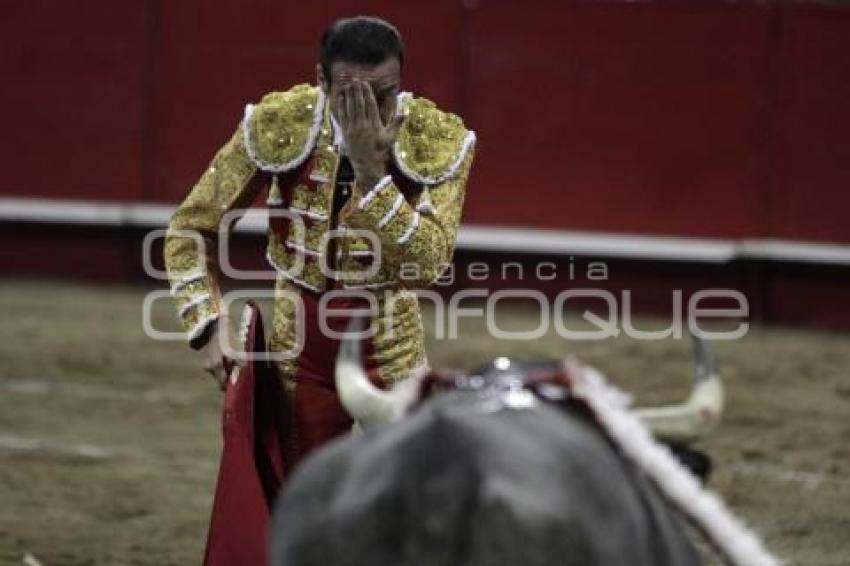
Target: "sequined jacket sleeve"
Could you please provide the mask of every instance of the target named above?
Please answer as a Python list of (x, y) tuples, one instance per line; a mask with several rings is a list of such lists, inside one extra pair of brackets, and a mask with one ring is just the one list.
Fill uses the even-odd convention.
[(201, 177), (170, 219), (164, 246), (164, 258), (178, 315), (192, 347), (198, 347), (205, 342), (209, 327), (219, 318), (220, 308), (217, 255), (219, 227), (223, 221), (229, 221), (225, 228), (229, 231), (236, 219), (237, 214), (227, 215), (228, 211), (245, 208), (251, 204), (262, 187), (261, 175), (245, 151), (242, 128), (238, 128), (230, 140), (218, 151)]
[(416, 203), (409, 203), (388, 174), (367, 192), (356, 190), (344, 222), (351, 228), (372, 231), (381, 242), (381, 262), (387, 262), (398, 271), (398, 280), (404, 288), (424, 288), (434, 282), (443, 272), (451, 260), (455, 245), (465, 197), (467, 182), (475, 151), (470, 142), (450, 176), (438, 183), (425, 186)]

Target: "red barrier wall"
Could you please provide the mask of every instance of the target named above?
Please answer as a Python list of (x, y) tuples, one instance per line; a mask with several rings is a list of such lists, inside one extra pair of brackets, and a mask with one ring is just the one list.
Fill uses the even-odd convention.
[(367, 12), (387, 16), (403, 30), (409, 52), (405, 86), (463, 114), (481, 139), (465, 216), (469, 223), (526, 225), (567, 229), (730, 237), (765, 236), (850, 243), (850, 225), (843, 218), (850, 205), (850, 143), (850, 57), (850, 10), (825, 6), (701, 3), (688, 4), (495, 0), (441, 0), (426, 2), (361, 1), (298, 3), (267, 0), (202, 2), (197, 0), (108, 3), (83, 0), (72, 2), (36, 1), (3, 4), (0, 113), (5, 129), (0, 144), (5, 166), (0, 191), (3, 195), (177, 203), (236, 125), (244, 105), (270, 90), (313, 79), (318, 37), (324, 26), (337, 15)]
[(0, 191), (4, 195), (137, 201), (143, 198), (144, 170), (143, 141), (150, 126), (146, 123), (144, 78), (148, 60), (146, 29), (150, 14), (147, 6), (142, 2), (107, 3), (90, 0), (71, 2), (36, 0), (29, 2), (3, 2), (0, 36), (3, 43), (0, 58), (3, 87), (0, 91), (0, 120), (4, 130), (0, 140), (3, 169)]
[(776, 57), (771, 94), (774, 108), (772, 126), (766, 141), (769, 166), (764, 173), (767, 195), (764, 205), (769, 222), (766, 229), (770, 234), (791, 238), (803, 237), (819, 240), (850, 241), (850, 225), (845, 218), (850, 206), (850, 141), (850, 10), (828, 10), (799, 7), (793, 10), (783, 10), (776, 26)]
[(476, 173), (480, 189), (488, 195), (473, 201), (468, 218), (474, 222), (560, 226), (572, 229), (723, 236), (743, 236), (758, 230), (758, 146), (762, 117), (759, 94), (762, 81), (767, 17), (761, 8), (708, 7), (685, 10), (676, 6), (632, 6), (601, 4), (565, 8), (560, 2), (544, 2), (518, 19), (514, 2), (483, 2), (472, 18), (471, 100), (487, 100), (486, 104), (470, 106), (470, 119), (480, 129), (482, 154)]

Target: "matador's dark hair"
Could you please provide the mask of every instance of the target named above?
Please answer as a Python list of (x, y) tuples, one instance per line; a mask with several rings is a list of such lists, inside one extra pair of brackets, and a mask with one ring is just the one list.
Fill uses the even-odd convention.
[(369, 65), (377, 65), (393, 57), (397, 58), (402, 66), (404, 61), (404, 48), (401, 36), (397, 28), (381, 18), (365, 16), (338, 19), (326, 29), (322, 35), (320, 49), (320, 64), (327, 80), (331, 80), (331, 65), (338, 61)]

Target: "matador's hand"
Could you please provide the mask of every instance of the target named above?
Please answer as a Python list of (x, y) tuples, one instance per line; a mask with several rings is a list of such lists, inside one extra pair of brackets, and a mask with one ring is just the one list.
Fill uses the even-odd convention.
[(202, 367), (213, 377), (221, 390), (226, 389), (229, 376), (234, 370), (236, 366), (244, 367), (245, 363), (244, 359), (239, 359), (235, 356), (230, 356), (225, 353), (235, 354), (242, 351), (241, 343), (236, 336), (228, 317), (222, 316), (216, 323), (208, 342), (199, 349)]
[(404, 118), (403, 116), (396, 116), (385, 126), (382, 120), (370, 83), (355, 78), (336, 98), (334, 113), (342, 129), (349, 157), (359, 185), (366, 188), (371, 188), (385, 175), (389, 152)]

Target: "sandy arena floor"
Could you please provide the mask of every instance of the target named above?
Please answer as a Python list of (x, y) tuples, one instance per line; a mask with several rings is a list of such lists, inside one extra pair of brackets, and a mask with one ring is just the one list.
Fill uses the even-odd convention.
[[(4, 313), (0, 339), (0, 564), (89, 565), (179, 565), (200, 563), (215, 477), (219, 446), (218, 391), (199, 368), (197, 356), (181, 343), (153, 341), (143, 334), (141, 321), (144, 290), (27, 282), (0, 282), (0, 309)], [(769, 547), (792, 564), (803, 566), (840, 566), (850, 562), (850, 335), (809, 331), (753, 328), (744, 339), (715, 345), (729, 396), (725, 422), (702, 446), (714, 456), (717, 470), (710, 483), (766, 540)], [(635, 394), (639, 404), (679, 400), (688, 389), (692, 366), (688, 341), (669, 340), (646, 342), (623, 338), (602, 342), (568, 343), (553, 333), (533, 343), (500, 342), (484, 334), (481, 321), (463, 321), (461, 340), (432, 340), (429, 349), (432, 365), (472, 368), (496, 355), (559, 356), (570, 353), (599, 367), (614, 381)], [(532, 328), (536, 323), (533, 312), (519, 308), (499, 312), (498, 319), (503, 328)], [(175, 328), (171, 303), (162, 301), (154, 305), (153, 320), (158, 328)], [(640, 321), (648, 327), (658, 322)]]

